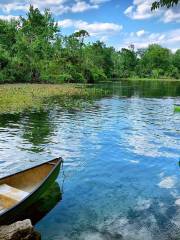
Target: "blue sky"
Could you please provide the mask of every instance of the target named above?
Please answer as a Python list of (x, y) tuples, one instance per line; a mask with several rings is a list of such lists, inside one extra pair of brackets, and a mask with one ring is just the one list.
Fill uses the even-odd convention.
[(180, 5), (177, 6), (171, 9), (165, 9), (165, 8), (152, 12), (150, 9), (152, 0), (75, 0), (0, 0), (0, 18), (7, 19), (21, 15), (25, 15), (29, 7), (29, 3), (39, 8), (42, 12), (46, 8), (51, 9), (53, 15), (59, 26), (63, 34), (69, 34), (80, 29), (86, 29), (90, 34), (89, 41), (102, 40), (108, 45), (114, 46), (117, 50), (123, 47), (128, 47), (132, 42), (136, 48), (145, 47), (149, 44), (153, 43), (157, 43), (172, 49), (174, 51), (178, 48), (180, 48)]

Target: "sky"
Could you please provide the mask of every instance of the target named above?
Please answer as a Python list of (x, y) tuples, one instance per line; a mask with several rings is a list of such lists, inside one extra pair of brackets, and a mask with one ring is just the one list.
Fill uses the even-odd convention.
[(152, 12), (151, 9), (151, 4), (153, 0), (0, 0), (0, 18), (5, 19), (15, 18), (20, 15), (25, 16), (31, 4), (39, 8), (42, 12), (46, 8), (50, 9), (63, 34), (68, 35), (81, 29), (87, 30), (91, 36), (86, 41), (94, 41), (99, 40), (104, 42), (109, 46), (113, 46), (118, 50), (123, 47), (127, 47), (131, 44), (134, 44), (136, 49), (147, 47), (149, 44), (156, 43), (171, 49), (173, 52), (180, 48), (180, 4), (170, 9), (162, 8)]

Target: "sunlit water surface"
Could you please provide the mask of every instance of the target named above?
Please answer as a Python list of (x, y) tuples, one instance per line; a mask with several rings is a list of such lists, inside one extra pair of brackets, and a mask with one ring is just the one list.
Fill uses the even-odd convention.
[(0, 175), (3, 176), (53, 158), (59, 156), (64, 157), (64, 174), (61, 172), (57, 180), (61, 188), (62, 198), (50, 212), (36, 224), (36, 229), (41, 232), (43, 240), (112, 240), (116, 239), (133, 240), (175, 240), (180, 239), (180, 170), (179, 166), (180, 148), (180, 113), (174, 113), (173, 103), (180, 102), (180, 83), (166, 83), (162, 85), (158, 83), (141, 83), (140, 87), (136, 82), (132, 84), (127, 82), (101, 86), (112, 90), (112, 96), (97, 100), (95, 104), (82, 111), (63, 111), (57, 106), (45, 112), (35, 113), (31, 112), (22, 115), (4, 115), (0, 117)]

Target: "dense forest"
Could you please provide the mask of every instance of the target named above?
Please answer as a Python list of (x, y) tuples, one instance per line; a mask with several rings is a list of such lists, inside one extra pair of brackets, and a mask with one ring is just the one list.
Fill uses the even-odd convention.
[(21, 17), (17, 20), (13, 19), (9, 21), (4, 20), (0, 20), (0, 83), (25, 82), (60, 83), (69, 82), (91, 83), (105, 81), (108, 79), (125, 78), (180, 78), (180, 49), (173, 53), (168, 49), (156, 44), (149, 45), (146, 49), (135, 49), (133, 45), (128, 48), (122, 48), (119, 52), (112, 47), (108, 47), (105, 43), (99, 41), (92, 43), (88, 41), (88, 32), (84, 30), (76, 32), (69, 36), (63, 36), (50, 11), (46, 10), (42, 13), (31, 5), (29, 11), (25, 18)]

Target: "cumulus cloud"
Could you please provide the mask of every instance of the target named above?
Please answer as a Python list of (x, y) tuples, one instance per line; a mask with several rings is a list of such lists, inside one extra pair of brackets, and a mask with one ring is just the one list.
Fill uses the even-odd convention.
[(85, 21), (79, 20), (65, 19), (61, 21), (58, 21), (58, 26), (65, 28), (71, 27), (75, 28), (76, 31), (82, 29), (88, 31), (91, 36), (102, 36), (102, 34), (105, 39), (107, 35), (119, 32), (122, 30), (123, 26), (118, 24), (105, 22), (99, 22), (89, 23)]
[(136, 49), (139, 48), (146, 48), (148, 45), (153, 44), (159, 44), (165, 47), (172, 49), (173, 53), (179, 46), (180, 38), (180, 29), (174, 29), (176, 30), (171, 30), (166, 32), (158, 33), (149, 32), (144, 30), (140, 30), (136, 32), (132, 32), (125, 36), (124, 40), (122, 42), (121, 46), (118, 47), (120, 48), (129, 46), (130, 42), (134, 44)]
[(44, 10), (46, 8), (51, 8), (52, 10), (56, 8), (57, 6), (57, 10), (60, 7), (62, 7), (65, 1), (66, 0), (53, 0), (55, 1), (49, 0), (43, 0), (45, 1), (37, 0), (29, 0), (31, 1), (23, 0), (25, 1), (17, 0), (18, 1), (10, 0), (8, 2), (6, 1), (0, 3), (0, 9), (5, 13), (9, 13), (13, 11), (28, 11), (29, 7), (30, 4), (34, 5), (34, 6), (39, 8), (40, 10)]
[(11, 21), (9, 20), (14, 19), (16, 20), (19, 19), (19, 16), (9, 15), (0, 15), (0, 19), (5, 20)]
[(54, 14), (59, 15), (70, 12), (75, 13), (82, 12), (93, 9), (98, 9), (100, 5), (109, 0), (90, 0), (89, 2), (84, 0), (75, 0), (71, 2), (67, 0), (22, 0), (16, 0), (18, 1), (13, 0), (9, 0), (7, 1), (1, 1), (0, 4), (0, 8), (4, 13), (8, 14), (14, 11), (24, 11), (24, 12), (28, 10), (30, 4), (34, 6), (40, 8), (38, 9), (43, 10), (46, 8), (50, 8), (53, 13)]
[(137, 31), (136, 34), (139, 38), (140, 37), (144, 35), (145, 34), (145, 30), (142, 29), (142, 30)]
[(164, 23), (173, 22), (180, 22), (180, 7), (178, 6), (172, 9), (169, 9), (165, 11), (163, 17), (162, 16), (162, 21), (166, 22)]
[(6, 12), (6, 14), (11, 12), (12, 11), (16, 11), (18, 10), (23, 11), (27, 11), (29, 7), (29, 5), (28, 4), (24, 2), (22, 3), (23, 2), (19, 2), (11, 1), (13, 2), (4, 3), (0, 3), (0, 8), (5, 14)]
[(174, 7), (170, 9), (168, 9), (164, 8), (153, 11), (151, 11), (151, 7), (152, 3), (154, 0), (134, 0), (132, 5), (129, 6), (124, 12), (125, 15), (132, 19), (138, 20), (147, 19), (159, 16), (161, 20), (161, 21), (165, 22), (165, 23), (174, 21), (175, 22), (180, 22), (180, 5)]
[(153, 11), (152, 13), (151, 9), (151, 5), (153, 1), (154, 0), (134, 0), (133, 3), (133, 5), (130, 5), (124, 12), (124, 14), (133, 19), (147, 19), (153, 17), (155, 15), (157, 15), (158, 11)]
[(91, 9), (95, 9), (99, 8), (99, 5), (95, 4), (90, 4), (84, 1), (78, 1), (71, 7), (71, 11), (75, 13), (79, 12), (83, 12)]

